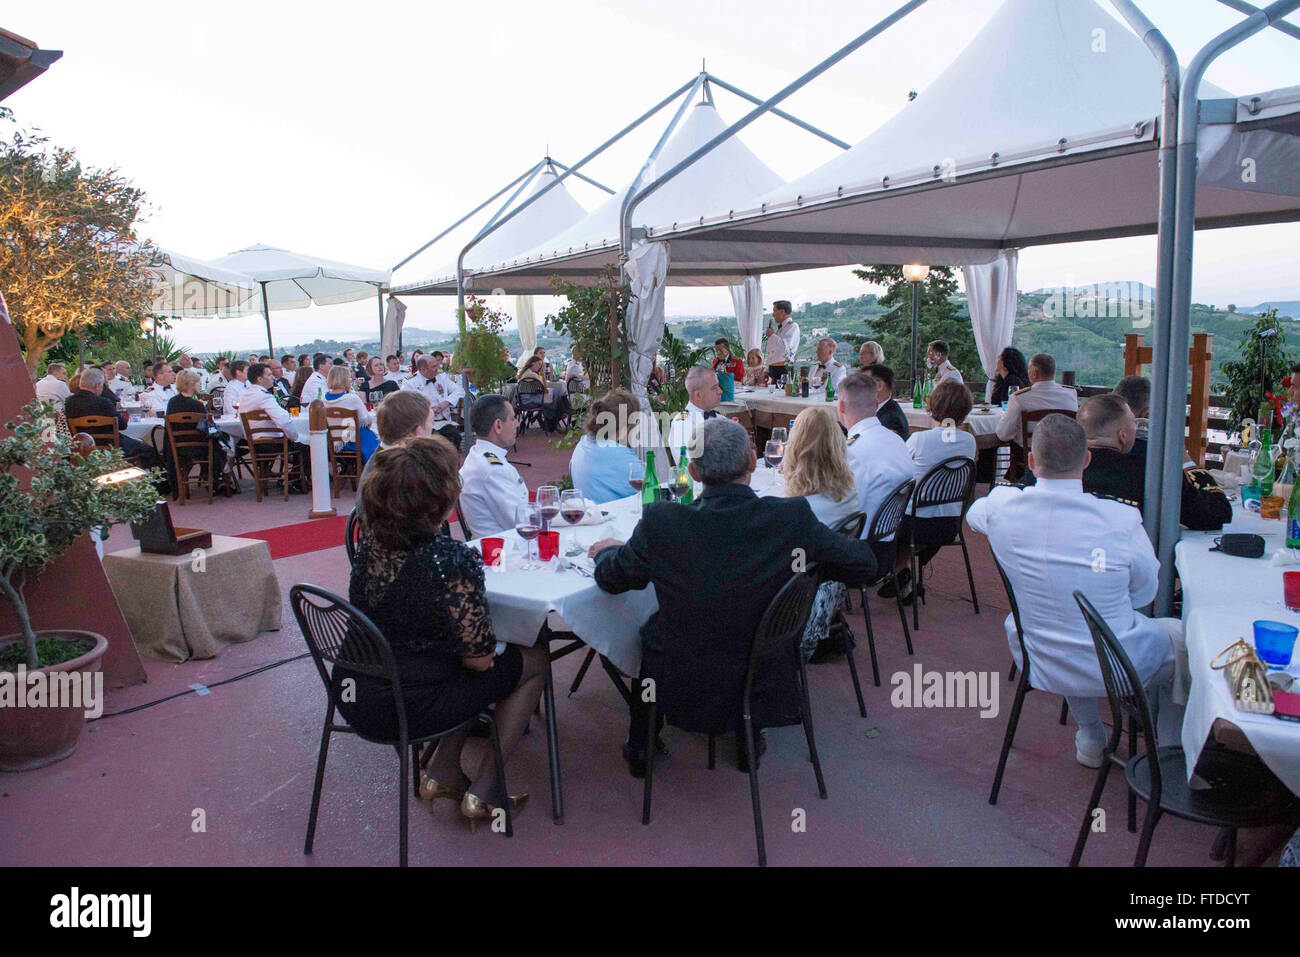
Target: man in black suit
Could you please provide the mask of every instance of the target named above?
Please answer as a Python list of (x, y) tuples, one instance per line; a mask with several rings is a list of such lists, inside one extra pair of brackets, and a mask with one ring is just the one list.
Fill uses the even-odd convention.
[[(1078, 421), (1087, 436), (1090, 458), (1084, 470), (1082, 479), (1084, 491), (1131, 505), (1141, 510), (1144, 502), (1146, 455), (1146, 441), (1138, 445), (1135, 415), (1124, 397), (1116, 392), (1092, 397), (1083, 404), (1078, 414)], [(1179, 523), (1191, 530), (1216, 530), (1232, 520), (1232, 505), (1210, 474), (1189, 461), (1184, 464)], [(1021, 484), (1035, 484), (1033, 473), (1027, 470)]]
[(910, 426), (904, 412), (893, 396), (894, 374), (889, 366), (877, 363), (867, 366), (863, 371), (873, 377), (877, 383), (878, 391), (878, 409), (876, 415), (882, 425), (899, 435), (906, 442), (910, 435)]
[(64, 412), (68, 420), (86, 416), (103, 416), (117, 419), (119, 428), (119, 447), (125, 456), (138, 458), (143, 468), (150, 468), (161, 464), (156, 451), (153, 447), (130, 437), (123, 432), (128, 423), (128, 417), (120, 411), (113, 393), (104, 396), (105, 377), (99, 368), (92, 367), (81, 373), (79, 390), (65, 401)]
[[(612, 594), (655, 585), (660, 610), (642, 627), (642, 680), (654, 678), (657, 708), (672, 724), (687, 730), (737, 733), (738, 764), (745, 769), (741, 708), (744, 676), (757, 626), (768, 604), (796, 571), (816, 562), (826, 577), (854, 585), (874, 580), (877, 565), (870, 544), (831, 532), (801, 498), (758, 497), (748, 485), (757, 461), (747, 433), (739, 424), (721, 417), (703, 421), (689, 466), (692, 477), (705, 485), (701, 497), (691, 504), (649, 503), (627, 544), (607, 539), (592, 545), (597, 586)], [(752, 697), (755, 728), (792, 724), (798, 721), (797, 649), (792, 645), (775, 651), (758, 669)], [(643, 776), (648, 710), (638, 689), (624, 755), (634, 777)]]

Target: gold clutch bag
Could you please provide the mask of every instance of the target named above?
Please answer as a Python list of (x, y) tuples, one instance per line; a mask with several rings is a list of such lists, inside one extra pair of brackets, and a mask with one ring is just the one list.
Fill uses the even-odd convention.
[(1242, 638), (1223, 650), (1210, 662), (1213, 670), (1223, 670), (1232, 692), (1236, 709), (1247, 713), (1270, 714), (1274, 713), (1274, 703), (1266, 668), (1256, 655), (1255, 650)]

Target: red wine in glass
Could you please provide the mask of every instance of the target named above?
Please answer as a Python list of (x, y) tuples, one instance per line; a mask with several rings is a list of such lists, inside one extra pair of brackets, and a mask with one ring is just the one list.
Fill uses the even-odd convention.
[(634, 490), (639, 493), (642, 491), (644, 484), (644, 478), (635, 478), (633, 479), (629, 479), (629, 483)]
[(684, 495), (688, 487), (686, 482), (681, 482), (675, 481), (670, 485), (670, 489), (675, 499), (680, 500)]
[(544, 522), (548, 523), (560, 514), (560, 507), (557, 505), (545, 505), (539, 507), (538, 511)]
[(567, 523), (574, 525), (578, 524), (582, 519), (585, 514), (585, 510), (581, 508), (565, 508), (560, 512)]
[(784, 458), (783, 454), (768, 454), (766, 457), (767, 464), (774, 469), (779, 467)]
[(532, 524), (516, 525), (515, 529), (522, 539), (526, 541), (531, 541), (536, 538), (540, 531), (540, 526)]

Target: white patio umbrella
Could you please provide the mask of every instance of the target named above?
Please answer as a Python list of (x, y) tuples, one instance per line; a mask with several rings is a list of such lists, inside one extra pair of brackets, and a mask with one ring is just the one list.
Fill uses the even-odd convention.
[[(214, 260), (218, 266), (246, 274), (260, 287), (261, 308), (267, 328), (268, 352), (273, 352), (269, 315), (271, 309), (301, 309), (312, 305), (331, 305), (361, 300), (373, 295), (380, 295), (380, 313), (382, 317), (382, 293), (389, 285), (392, 272), (344, 263), (259, 244), (242, 249)], [(257, 311), (255, 303), (252, 308), (244, 308), (243, 315)]]
[(243, 314), (257, 290), (256, 282), (246, 274), (156, 246), (149, 269), (157, 276), (151, 310), (156, 313), (184, 317)]

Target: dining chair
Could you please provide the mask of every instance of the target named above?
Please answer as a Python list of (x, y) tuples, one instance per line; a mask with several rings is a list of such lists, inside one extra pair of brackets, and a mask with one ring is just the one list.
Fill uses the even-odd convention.
[[(758, 625), (751, 647), (742, 693), (742, 718), (749, 758), (748, 771), (757, 850), (760, 867), (767, 864), (757, 772), (759, 763), (755, 748), (755, 737), (752, 719), (752, 689), (759, 661), (784, 645), (797, 657), (801, 720), (821, 800), (828, 798), (815, 739), (808, 690), (806, 664), (798, 646), (805, 630), (820, 581), (820, 571), (814, 563), (786, 582), (768, 605)], [(650, 824), (654, 760), (656, 752), (656, 705), (653, 699), (649, 702), (646, 747), (646, 769), (644, 779), (642, 825)], [(715, 766), (716, 733), (709, 733), (709, 769)]]
[[(1193, 770), (1210, 787), (1191, 789), (1185, 753), (1180, 746), (1157, 747), (1154, 716), (1142, 679), (1109, 625), (1079, 589), (1072, 594), (1090, 630), (1112, 714), (1112, 730), (1070, 861), (1071, 868), (1079, 864), (1112, 765), (1122, 768), (1130, 799), (1139, 796), (1148, 804), (1133, 866), (1145, 867), (1155, 827), (1163, 814), (1217, 827), (1227, 834), (1223, 866), (1234, 867), (1238, 829), (1300, 824), (1300, 803), (1255, 755), (1222, 748), (1206, 748)], [(1124, 720), (1141, 731), (1146, 752), (1123, 761), (1116, 756)]]
[(515, 394), (519, 422), (518, 431), (523, 433), (530, 424), (534, 424), (541, 428), (545, 429), (545, 413), (544, 409), (547, 387), (534, 379), (523, 379), (518, 383)]
[[(343, 483), (351, 481), (354, 492), (358, 490), (359, 477), (364, 466), (361, 450), (360, 434), (362, 428), (359, 414), (356, 410), (325, 405), (330, 484), (333, 496), (339, 498)], [(352, 449), (343, 448), (351, 443)]]
[(248, 448), (248, 462), (251, 467), (257, 503), (262, 501), (266, 486), (276, 475), (275, 466), (280, 463), (279, 477), (283, 485), (283, 499), (288, 502), (290, 484), (296, 478), (301, 478), (303, 474), (300, 453), (291, 447), (295, 444), (288, 435), (277, 427), (266, 410), (258, 409), (239, 414)]
[(198, 423), (206, 418), (206, 413), (183, 412), (166, 415), (165, 420), (166, 443), (169, 447), (176, 478), (175, 487), (179, 505), (185, 506), (191, 480), (190, 474), (196, 464), (201, 470), (196, 478), (198, 488), (207, 485), (209, 505), (213, 502), (217, 477), (215, 469), (215, 441), (199, 431)]
[(68, 425), (73, 433), (84, 432), (93, 438), (97, 448), (119, 448), (119, 420), (114, 416), (85, 415), (68, 419)]
[[(495, 778), (500, 795), (508, 795), (503, 758), (493, 714), (486, 710), (451, 728), (412, 735), (407, 720), (401, 683), (393, 651), (381, 632), (366, 615), (342, 598), (314, 585), (296, 584), (290, 589), (290, 605), (326, 690), (327, 708), (320, 741), (304, 854), (312, 854), (330, 738), (339, 733), (353, 734), (365, 741), (395, 748), (399, 759), (399, 866), (408, 866), (408, 786), (419, 797), (420, 747), (463, 732), (484, 734), (490, 740), (495, 766)], [(334, 670), (340, 669), (349, 674), (377, 678), (391, 685), (398, 733), (395, 738), (374, 737), (334, 719), (340, 709), (340, 695), (334, 681)], [(513, 823), (508, 800), (497, 799), (496, 804), (504, 813), (504, 834), (513, 837)]]
[[(861, 690), (854, 653), (854, 638), (845, 621), (846, 639), (846, 653), (854, 689), (861, 717), (867, 717), (864, 699)], [(844, 518), (831, 527), (832, 532), (845, 535), (855, 540), (861, 539), (866, 520), (865, 512), (858, 511)], [(875, 663), (874, 648), (874, 641), (872, 652), (873, 668)], [(875, 684), (879, 685), (878, 673)], [(832, 624), (837, 619), (833, 615)], [(847, 589), (845, 595), (847, 603)]]
[[(908, 508), (910, 523), (910, 566), (914, 595), (912, 603), (913, 615), (913, 628), (919, 630), (919, 606), (924, 599), (924, 587), (920, 576), (923, 569), (919, 561), (917, 546), (935, 547), (939, 548), (960, 545), (963, 554), (974, 611), (978, 615), (979, 607), (968, 550), (964, 536), (964, 519), (973, 499), (976, 475), (976, 462), (972, 459), (960, 455), (950, 457), (936, 464), (918, 480)], [(920, 533), (917, 520), (919, 511), (923, 509), (956, 504), (962, 506), (956, 522), (956, 535), (930, 536)]]
[[(915, 487), (915, 480), (908, 479), (898, 485), (878, 507), (869, 527), (866, 539), (878, 555), (885, 552), (892, 557), (885, 568), (877, 568), (878, 574), (873, 581), (860, 587), (860, 595), (868, 638), (874, 685), (880, 687), (880, 681), (868, 593), (868, 589), (882, 583), (892, 583), (896, 604), (903, 630), (908, 655), (914, 654), (906, 614), (895, 571), (895, 563), (892, 559), (893, 550), (885, 547), (891, 543), (891, 535), (896, 544), (898, 531), (901, 526), (908, 502)], [(858, 699), (861, 716), (866, 717), (865, 706), (859, 691)]]
[(350, 566), (355, 564), (363, 532), (358, 504), (349, 512), (345, 526), (344, 546)]

